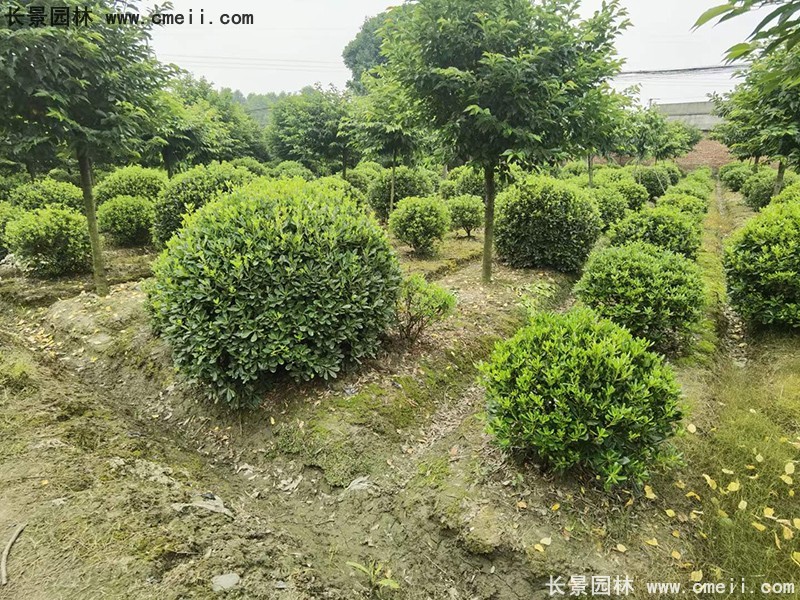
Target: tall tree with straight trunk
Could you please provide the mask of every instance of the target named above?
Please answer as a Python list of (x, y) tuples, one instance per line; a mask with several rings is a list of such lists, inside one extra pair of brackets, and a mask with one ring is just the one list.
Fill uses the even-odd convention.
[[(140, 26), (108, 24), (104, 16), (113, 10), (113, 3), (108, 1), (62, 0), (58, 6), (69, 9), (70, 20), (64, 25), (53, 25), (48, 14), (44, 26), (31, 27), (27, 17), (29, 2), (10, 1), (7, 15), (19, 15), (21, 19), (11, 19), (0, 30), (0, 130), (13, 142), (29, 145), (32, 137), (49, 142), (55, 147), (67, 147), (78, 161), (86, 218), (91, 241), (95, 287), (98, 294), (105, 295), (108, 291), (100, 239), (97, 228), (93, 190), (92, 162), (94, 158), (134, 148), (140, 141), (140, 135), (146, 126), (154, 92), (162, 86), (168, 70), (157, 62), (149, 45), (150, 26), (144, 16)], [(135, 9), (136, 2), (129, 2), (127, 11)]]
[(566, 155), (576, 100), (604, 82), (617, 71), (619, 64), (615, 59), (614, 39), (623, 25), (623, 12), (616, 0), (608, 2), (588, 20), (578, 20), (578, 0), (544, 0), (535, 4), (527, 0), (419, 0), (385, 25), (382, 52), (387, 58), (386, 70), (405, 87), (410, 98), (418, 103), (425, 121), (434, 126), (453, 147), (457, 156), (483, 171), (485, 192), (485, 234), (483, 264), (483, 282), (491, 281), (496, 178), (503, 163), (512, 160), (540, 165)]

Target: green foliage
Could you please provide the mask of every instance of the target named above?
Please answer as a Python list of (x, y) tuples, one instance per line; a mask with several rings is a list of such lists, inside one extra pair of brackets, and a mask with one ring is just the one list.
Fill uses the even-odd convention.
[(736, 192), (740, 191), (745, 182), (753, 173), (753, 169), (751, 165), (740, 162), (733, 162), (719, 168), (719, 178), (730, 190)]
[(436, 284), (427, 282), (423, 276), (417, 273), (405, 278), (400, 287), (397, 314), (397, 327), (400, 338), (410, 344), (414, 344), (419, 338), (433, 323), (443, 320), (452, 313), (456, 303), (456, 297), (447, 290)]
[(176, 176), (169, 181), (156, 202), (153, 235), (154, 241), (161, 246), (180, 228), (184, 214), (190, 213), (214, 199), (217, 195), (229, 192), (254, 177), (248, 170), (235, 167), (229, 163), (213, 163), (207, 166), (200, 165)]
[(352, 74), (352, 78), (347, 85), (359, 93), (365, 92), (362, 81), (364, 74), (387, 61), (380, 51), (383, 38), (379, 30), (385, 25), (391, 11), (398, 10), (394, 8), (388, 10), (365, 20), (357, 36), (345, 46), (342, 55), (345, 64)]
[(80, 185), (80, 178), (78, 173), (71, 173), (62, 168), (54, 168), (47, 172), (46, 177), (48, 179), (69, 183), (76, 185)]
[(681, 254), (689, 258), (696, 258), (701, 242), (701, 229), (696, 219), (692, 216), (682, 212), (672, 206), (658, 206), (653, 208), (646, 208), (638, 212), (632, 213), (610, 228), (609, 237), (612, 245), (622, 245), (636, 241), (641, 241), (649, 243), (661, 248)]
[(347, 199), (352, 201), (362, 207), (366, 205), (365, 195), (346, 180), (339, 175), (333, 175), (316, 179), (315, 181), (319, 186), (323, 186), (329, 188)]
[(628, 170), (621, 168), (610, 166), (601, 167), (597, 168), (593, 178), (595, 186), (602, 187), (624, 180), (633, 181), (632, 177)]
[(383, 169), (378, 163), (368, 162), (363, 162), (354, 167), (347, 170), (346, 179), (352, 186), (362, 193), (366, 195), (371, 184), (380, 174)]
[(674, 185), (678, 183), (683, 176), (683, 172), (679, 166), (673, 162), (662, 162), (657, 165), (669, 174), (670, 181), (670, 185)]
[(143, 198), (153, 201), (157, 198), (167, 183), (166, 174), (162, 171), (134, 165), (117, 169), (103, 179), (95, 188), (95, 198), (98, 205), (112, 198), (119, 196), (131, 196)]
[(588, 165), (586, 161), (570, 161), (563, 165), (560, 170), (560, 177), (566, 179), (588, 173)]
[(472, 166), (466, 165), (456, 167), (449, 171), (446, 180), (454, 183), (453, 191), (455, 196), (471, 195), (483, 197), (485, 191), (483, 174)]
[(795, 183), (786, 187), (776, 196), (771, 200), (771, 204), (779, 204), (793, 202), (800, 202), (800, 183)]
[(710, 195), (710, 191), (707, 185), (695, 179), (691, 179), (687, 178), (676, 185), (668, 187), (667, 193), (674, 195), (678, 194), (683, 195), (690, 195), (702, 200), (707, 201)]
[(38, 278), (50, 278), (66, 275), (86, 272), (91, 269), (91, 251), (85, 217), (81, 213), (66, 207), (55, 205), (23, 213), (5, 226), (5, 240), (8, 248), (22, 265), (26, 273)]
[(704, 291), (700, 271), (694, 262), (678, 254), (641, 242), (635, 242), (627, 245), (606, 247), (590, 255), (583, 276), (574, 289), (578, 298), (600, 315), (626, 327), (633, 335), (647, 339), (658, 349), (664, 351), (678, 346), (687, 336), (691, 326), (701, 315), (704, 297)]
[(708, 211), (708, 201), (689, 194), (674, 193), (670, 189), (667, 194), (661, 197), (657, 202), (657, 206), (670, 206), (675, 208), (682, 212), (689, 214), (700, 222)]
[(84, 203), (81, 189), (73, 184), (49, 179), (45, 179), (20, 186), (9, 193), (9, 199), (11, 203), (26, 210), (41, 208), (51, 205), (61, 205), (79, 211), (83, 210)]
[[(421, 170), (411, 169), (403, 165), (395, 168), (395, 205), (404, 198), (413, 196), (422, 197), (428, 196), (434, 193), (435, 185), (428, 173)], [(381, 220), (387, 220), (389, 210), (391, 186), (391, 169), (385, 169), (373, 181), (369, 188), (368, 199), (370, 205)]]
[(310, 181), (314, 179), (314, 173), (300, 162), (292, 160), (286, 160), (281, 162), (271, 169), (271, 176), (280, 179), (286, 179), (298, 177), (306, 181)]
[(638, 183), (631, 178), (622, 177), (616, 181), (612, 181), (606, 186), (619, 192), (627, 199), (629, 208), (635, 211), (639, 210), (649, 198), (649, 194), (647, 188)]
[(148, 289), (150, 307), (157, 330), (172, 344), (176, 364), (186, 375), (207, 384), (213, 398), (235, 407), (257, 403), (260, 385), (283, 375), (299, 380), (336, 377), (344, 366), (374, 356), (385, 331), (394, 320), (400, 276), (399, 265), (386, 236), (375, 220), (329, 186), (298, 180), (261, 180), (234, 191), (223, 200), (212, 202), (188, 217), (185, 225), (167, 244), (167, 248), (154, 265), (155, 277)]
[(658, 165), (652, 166), (636, 166), (631, 169), (631, 175), (635, 181), (646, 188), (650, 200), (653, 200), (661, 196), (671, 184), (671, 179), (670, 172)]
[[(773, 196), (777, 179), (777, 172), (770, 168), (761, 170), (747, 178), (741, 189), (742, 194), (746, 204), (755, 210), (759, 210), (769, 204)], [(784, 185), (791, 185), (796, 181), (797, 177), (792, 173), (787, 172), (785, 176)]]
[(484, 203), (481, 197), (473, 195), (461, 195), (448, 199), (447, 204), (450, 212), (452, 229), (464, 229), (468, 238), (471, 237), (472, 231), (483, 226), (484, 216)]
[(629, 209), (629, 203), (627, 199), (619, 190), (612, 187), (600, 187), (590, 190), (590, 194), (593, 198), (598, 207), (604, 230), (620, 220), (624, 218)]
[(449, 229), (451, 224), (451, 219), (447, 204), (435, 196), (417, 197), (406, 197), (398, 203), (397, 207), (391, 214), (389, 220), (389, 229), (396, 238), (411, 246), (416, 254), (427, 254), (433, 251), (436, 244), (442, 240)]
[(0, 201), (0, 259), (4, 258), (8, 253), (8, 249), (5, 240), (5, 228), (8, 223), (22, 214), (22, 209), (8, 202)]
[(16, 188), (29, 182), (29, 178), (20, 173), (14, 174), (0, 175), (0, 201), (8, 201), (10, 197), (10, 193)]
[(236, 167), (242, 167), (248, 170), (256, 176), (272, 176), (272, 170), (265, 164), (252, 157), (240, 157), (230, 161), (231, 164)]
[(785, 203), (767, 206), (732, 236), (726, 248), (724, 263), (730, 300), (735, 309), (747, 320), (766, 325), (781, 325), (800, 328), (800, 203)]
[(579, 270), (600, 234), (602, 223), (597, 206), (585, 192), (565, 182), (548, 177), (531, 176), (517, 183), (501, 194), (498, 200), (499, 212), (496, 228), (496, 243), (498, 254), (514, 267), (550, 267), (567, 272)]
[(660, 356), (647, 350), (648, 342), (634, 337), (624, 328), (584, 308), (564, 314), (539, 313), (511, 339), (497, 346), (489, 363), (483, 366), (488, 403), (488, 430), (502, 450), (525, 457), (531, 456), (557, 471), (579, 468), (592, 473), (607, 489), (623, 484), (639, 484), (649, 478), (651, 468), (671, 458), (670, 448), (665, 443), (674, 432), (681, 415), (679, 408), (680, 390), (673, 373)]
[(129, 196), (117, 196), (108, 200), (99, 207), (97, 216), (99, 229), (102, 232), (110, 235), (116, 244), (126, 247), (144, 246), (151, 242), (151, 232), (154, 220), (154, 202), (148, 198)]

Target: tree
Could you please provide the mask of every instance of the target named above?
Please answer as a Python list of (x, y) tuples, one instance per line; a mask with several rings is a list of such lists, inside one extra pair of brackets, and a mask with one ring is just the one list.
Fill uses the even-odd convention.
[(345, 64), (352, 73), (352, 78), (347, 84), (349, 88), (360, 94), (366, 93), (363, 81), (363, 75), (376, 67), (385, 63), (385, 58), (381, 54), (381, 48), (383, 37), (380, 30), (385, 24), (389, 15), (389, 10), (367, 19), (366, 19), (356, 37), (347, 44), (343, 51), (342, 56)]
[(353, 148), (344, 121), (346, 114), (346, 97), (335, 89), (324, 90), (319, 86), (304, 88), (300, 93), (288, 96), (279, 100), (272, 109), (271, 121), (267, 131), (267, 136), (273, 158), (280, 160), (290, 160), (299, 161), (317, 174), (329, 174), (339, 163), (345, 171)]
[(526, 0), (419, 0), (386, 26), (386, 37), (382, 49), (388, 60), (387, 69), (406, 88), (411, 99), (418, 102), (422, 116), (450, 142), (457, 156), (483, 170), (486, 202), (483, 280), (491, 281), (494, 221), (495, 179), (502, 161), (515, 160), (542, 164), (565, 154), (569, 128), (565, 126), (573, 112), (575, 98), (598, 86), (618, 69), (613, 42), (622, 25), (617, 22), (623, 14), (616, 0), (604, 4), (603, 8), (586, 21), (578, 21), (577, 0), (547, 0), (534, 4)]
[(781, 48), (760, 55), (746, 72), (742, 72), (743, 81), (723, 99), (717, 99), (718, 112), (726, 118), (726, 123), (720, 131), (731, 137), (733, 151), (738, 154), (769, 158), (778, 161), (779, 166), (775, 189), (776, 194), (782, 189), (786, 165), (800, 167), (800, 88), (790, 79), (784, 79), (783, 75), (800, 62), (800, 47), (796, 46), (790, 50)]
[[(148, 113), (152, 108), (154, 92), (162, 87), (168, 71), (156, 61), (149, 43), (151, 25), (131, 26), (110, 25), (101, 16), (110, 10), (113, 3), (103, 0), (64, 0), (61, 4), (71, 8), (70, 14), (88, 17), (88, 24), (65, 27), (52, 26), (32, 27), (16, 24), (0, 30), (0, 89), (4, 90), (0, 104), (0, 128), (13, 143), (28, 144), (34, 139), (47, 140), (54, 146), (68, 146), (77, 159), (91, 244), (96, 292), (102, 295), (108, 292), (93, 196), (92, 157), (133, 147), (139, 137)], [(27, 3), (14, 0), (10, 2), (10, 12), (27, 13)]]
[(586, 157), (590, 187), (593, 187), (593, 158), (598, 155), (606, 157), (617, 151), (624, 142), (624, 131), (627, 114), (626, 107), (632, 102), (628, 96), (614, 92), (607, 83), (589, 90), (576, 104), (573, 117), (570, 121), (572, 128), (570, 134), (571, 145)]
[[(752, 11), (770, 8), (768, 15), (762, 19), (751, 34), (748, 41), (737, 44), (728, 49), (727, 58), (731, 61), (758, 56), (761, 52), (770, 53), (778, 49), (791, 50), (800, 40), (800, 0), (728, 0), (727, 2), (709, 9), (700, 16), (695, 25), (695, 29), (716, 19), (718, 24)], [(789, 64), (783, 75), (784, 83), (794, 86), (800, 83), (800, 64)], [(774, 85), (776, 81), (770, 81), (768, 85)]]
[(409, 98), (405, 88), (382, 69), (378, 68), (375, 76), (364, 74), (362, 84), (367, 95), (352, 99), (349, 120), (352, 127), (354, 142), (365, 157), (388, 161), (391, 169), (391, 182), (388, 212), (392, 212), (395, 202), (395, 171), (399, 159), (410, 158), (423, 141), (423, 136), (415, 122), (416, 103)]

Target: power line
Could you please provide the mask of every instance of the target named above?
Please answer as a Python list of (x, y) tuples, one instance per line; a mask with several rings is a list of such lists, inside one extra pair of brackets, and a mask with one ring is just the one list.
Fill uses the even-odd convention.
[(717, 65), (713, 66), (708, 66), (668, 69), (633, 70), (620, 72), (617, 76), (646, 75), (679, 75), (695, 73), (702, 74), (716, 72), (733, 72), (742, 69), (744, 65)]

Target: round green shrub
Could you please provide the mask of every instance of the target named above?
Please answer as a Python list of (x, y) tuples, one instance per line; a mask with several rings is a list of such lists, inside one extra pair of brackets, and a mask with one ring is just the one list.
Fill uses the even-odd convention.
[(694, 262), (681, 255), (641, 242), (635, 242), (627, 245), (606, 247), (591, 254), (584, 270), (584, 274), (575, 289), (578, 298), (600, 315), (624, 326), (636, 336), (650, 340), (658, 350), (668, 350), (679, 346), (686, 339), (691, 327), (700, 317), (704, 298), (704, 289), (699, 269)]
[(753, 174), (753, 170), (752, 166), (745, 163), (735, 162), (720, 167), (719, 172), (719, 177), (723, 184), (732, 191), (736, 192), (740, 191), (746, 180)]
[(61, 205), (77, 211), (83, 211), (84, 203), (82, 189), (70, 183), (48, 179), (44, 179), (20, 186), (9, 193), (9, 202), (26, 210), (31, 210), (53, 205)]
[(447, 204), (437, 197), (412, 197), (402, 199), (389, 217), (389, 229), (396, 238), (412, 247), (416, 254), (426, 254), (431, 252), (437, 243), (443, 240), (444, 236), (450, 228), (451, 219)]
[(649, 199), (649, 195), (647, 189), (643, 186), (637, 183), (633, 179), (623, 178), (614, 182), (614, 180), (605, 186), (617, 191), (623, 195), (628, 202), (628, 207), (632, 210), (636, 211), (642, 208), (645, 202)]
[(588, 174), (579, 175), (566, 178), (562, 180), (581, 189), (587, 189), (590, 187)]
[(91, 250), (86, 219), (80, 212), (63, 206), (52, 205), (23, 213), (8, 223), (5, 229), (5, 242), (10, 252), (14, 254), (26, 273), (38, 278), (50, 278), (66, 275), (87, 272), (91, 270)]
[(21, 173), (14, 173), (16, 174), (0, 175), (0, 201), (10, 201), (10, 196), (12, 191), (21, 186), (29, 183), (30, 179)]
[(78, 172), (72, 173), (68, 172), (66, 169), (60, 168), (54, 168), (47, 172), (46, 178), (53, 180), (70, 183), (77, 186), (80, 186), (80, 176)]
[(687, 177), (687, 179), (674, 186), (669, 187), (666, 193), (674, 195), (690, 195), (706, 202), (710, 196), (710, 192), (706, 186), (702, 182), (689, 180)]
[(166, 174), (160, 170), (133, 165), (117, 169), (105, 177), (94, 189), (96, 202), (100, 205), (109, 199), (119, 196), (132, 196), (144, 198), (154, 201), (167, 184)]
[(583, 175), (588, 173), (588, 165), (586, 161), (582, 160), (574, 160), (566, 163), (560, 168), (560, 177), (564, 179), (568, 179), (572, 177)]
[(398, 261), (381, 226), (374, 219), (330, 187), (297, 179), (270, 180), (261, 179), (195, 211), (172, 239), (154, 265), (154, 277), (148, 289), (149, 306), (157, 329), (172, 345), (176, 364), (187, 376), (207, 384), (213, 398), (235, 407), (258, 403), (257, 393), (263, 384), (284, 375), (296, 380), (336, 377), (343, 367), (374, 355), (387, 329), (393, 324), (401, 276)]
[[(398, 205), (399, 201), (407, 197), (426, 197), (434, 193), (434, 186), (428, 174), (399, 165), (396, 169), (395, 178), (395, 190), (394, 207)], [(371, 184), (368, 193), (368, 202), (380, 219), (384, 221), (388, 218), (389, 212), (391, 185), (391, 169), (385, 169)]]
[(98, 208), (97, 215), (99, 230), (103, 233), (110, 235), (116, 244), (125, 247), (145, 246), (151, 242), (151, 233), (154, 217), (154, 204), (152, 200), (146, 198), (129, 196), (117, 196), (106, 201)]
[(591, 190), (591, 194), (595, 201), (598, 207), (604, 230), (620, 220), (626, 215), (629, 209), (628, 201), (624, 195), (615, 188), (607, 187), (599, 187)]
[(443, 320), (452, 313), (456, 303), (456, 298), (452, 293), (437, 284), (428, 282), (421, 274), (415, 273), (403, 279), (399, 292), (397, 316), (397, 329), (399, 338), (408, 344), (414, 344), (433, 323)]
[(15, 206), (8, 202), (0, 201), (0, 259), (4, 258), (8, 253), (8, 249), (5, 240), (5, 228), (8, 223), (21, 215), (23, 211), (20, 207)]
[(631, 175), (636, 182), (645, 187), (648, 193), (648, 199), (653, 200), (661, 196), (671, 184), (671, 180), (670, 173), (659, 165), (652, 166), (636, 166), (631, 169)]
[[(476, 196), (483, 197), (484, 193), (484, 181), (482, 173), (469, 165), (465, 165), (454, 168), (449, 171), (446, 181), (453, 181), (453, 196), (471, 195)], [(443, 193), (443, 197), (447, 197)]]
[(693, 195), (685, 194), (675, 193), (670, 189), (667, 194), (658, 199), (657, 206), (672, 206), (680, 211), (691, 215), (701, 222), (708, 210), (709, 204), (707, 200), (701, 199)]
[(267, 165), (252, 157), (241, 157), (229, 161), (232, 166), (241, 167), (246, 169), (256, 176), (272, 176), (272, 169)]
[(355, 167), (347, 170), (346, 179), (353, 187), (366, 196), (370, 185), (379, 176), (383, 169), (376, 163), (360, 163)]
[(248, 170), (235, 167), (229, 163), (219, 163), (215, 162), (207, 166), (199, 165), (170, 179), (166, 186), (156, 201), (153, 234), (154, 241), (161, 246), (180, 228), (184, 214), (190, 213), (214, 199), (221, 194), (231, 192), (234, 188), (251, 180), (253, 176)]
[(548, 177), (531, 176), (517, 183), (498, 196), (498, 215), (496, 224), (495, 239), (498, 255), (514, 267), (549, 267), (568, 272), (580, 269), (601, 232), (602, 224), (597, 206), (584, 191), (560, 180)]
[(451, 220), (451, 225), (453, 229), (464, 229), (468, 238), (470, 238), (472, 231), (483, 226), (485, 209), (483, 201), (481, 197), (473, 195), (462, 195), (449, 199), (447, 204), (450, 212)]
[(683, 173), (680, 167), (676, 164), (672, 162), (662, 162), (657, 165), (666, 172), (669, 176), (669, 184), (674, 185), (678, 183), (681, 179), (683, 177)]
[[(768, 205), (773, 197), (775, 185), (777, 180), (777, 172), (773, 169), (769, 168), (765, 168), (747, 178), (741, 190), (745, 203), (753, 209), (758, 210)], [(786, 172), (784, 180), (784, 189), (797, 181), (797, 176), (790, 172)]]
[(314, 181), (321, 186), (325, 186), (329, 187), (346, 198), (354, 202), (360, 206), (365, 206), (366, 202), (365, 195), (346, 180), (339, 175), (332, 175), (318, 178)]
[(314, 173), (300, 162), (288, 160), (279, 163), (271, 169), (271, 174), (273, 178), (286, 179), (298, 177), (310, 182), (315, 178)]
[(776, 204), (800, 202), (800, 183), (795, 183), (786, 187), (776, 196), (772, 198), (770, 204)]
[(576, 309), (564, 314), (542, 312), (533, 316), (531, 322), (508, 341), (498, 344), (489, 362), (482, 367), (488, 402), (488, 431), (503, 451), (540, 460), (546, 467), (559, 471), (577, 468), (587, 471), (608, 488), (623, 484), (639, 484), (647, 479), (652, 468), (669, 460), (674, 454), (665, 442), (673, 435), (681, 414), (679, 407), (680, 390), (673, 373), (660, 356), (648, 350), (648, 341), (634, 337), (629, 331), (587, 309)]
[(747, 320), (766, 325), (782, 325), (796, 328), (800, 327), (800, 202), (769, 205), (733, 235), (726, 247), (724, 262), (730, 301), (734, 308)]
[(602, 187), (624, 180), (633, 181), (633, 179), (629, 172), (621, 168), (609, 166), (605, 166), (603, 169), (598, 168), (594, 174), (593, 178), (595, 186)]
[(643, 241), (654, 245), (683, 255), (689, 258), (695, 258), (701, 243), (701, 229), (696, 219), (692, 216), (682, 212), (672, 206), (659, 206), (652, 208), (646, 208), (641, 211), (630, 214), (610, 228), (609, 237), (612, 245), (622, 245), (636, 241)]

